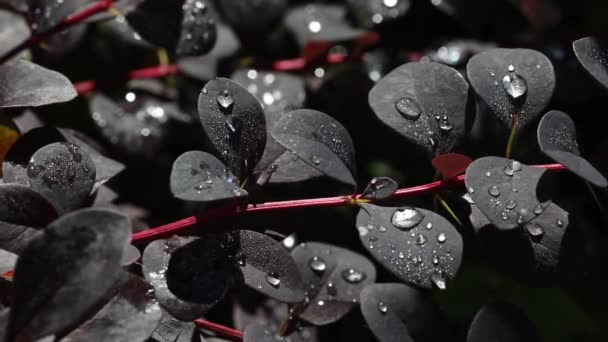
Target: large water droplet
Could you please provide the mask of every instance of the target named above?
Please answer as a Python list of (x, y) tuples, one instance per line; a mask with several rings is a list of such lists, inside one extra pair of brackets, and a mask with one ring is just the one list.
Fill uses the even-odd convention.
[(385, 314), (388, 310), (388, 308), (383, 302), (379, 302), (378, 305), (378, 309), (381, 313)]
[(266, 281), (272, 286), (276, 288), (279, 287), (280, 283), (280, 279), (278, 277), (275, 273), (270, 273), (266, 275)]
[(411, 229), (420, 223), (423, 219), (424, 215), (415, 208), (409, 207), (405, 207), (407, 208), (398, 209), (392, 214), (391, 222), (396, 228), (408, 230)]
[(366, 274), (355, 269), (351, 268), (342, 272), (342, 276), (345, 281), (352, 284), (360, 283), (362, 281), (366, 278)]
[(443, 233), (441, 233), (437, 235), (437, 241), (440, 243), (444, 243), (447, 239), (446, 235)]
[(442, 274), (438, 273), (433, 273), (431, 276), (431, 280), (436, 287), (441, 290), (445, 290), (446, 288), (446, 281)]
[(326, 264), (324, 260), (319, 257), (315, 256), (314, 257), (310, 259), (309, 264), (310, 267), (313, 271), (317, 273), (321, 273), (325, 271), (326, 269)]
[(500, 191), (498, 187), (494, 185), (488, 189), (488, 193), (492, 196), (494, 197), (498, 197), (500, 195)]
[(538, 224), (533, 222), (525, 225), (525, 227), (529, 234), (534, 237), (538, 237), (543, 235), (544, 233), (542, 226), (541, 226)]
[(415, 120), (419, 118), (421, 114), (422, 110), (420, 106), (416, 100), (412, 98), (408, 97), (403, 97), (395, 102), (395, 107), (400, 114), (405, 118), (411, 120)]
[(227, 90), (223, 90), (218, 94), (216, 98), (218, 103), (222, 109), (226, 110), (230, 108), (234, 103), (234, 100), (232, 94)]
[(522, 77), (515, 73), (510, 73), (504, 77), (502, 83), (503, 81), (503, 87), (505, 91), (510, 96), (514, 99), (516, 99), (526, 94), (527, 90), (527, 86), (526, 82)]

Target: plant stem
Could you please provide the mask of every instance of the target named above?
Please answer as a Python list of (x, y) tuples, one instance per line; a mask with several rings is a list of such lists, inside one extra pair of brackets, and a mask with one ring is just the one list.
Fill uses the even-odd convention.
[[(132, 242), (135, 243), (147, 241), (181, 232), (199, 225), (218, 219), (246, 213), (284, 211), (282, 210), (322, 207), (332, 207), (352, 205), (356, 205), (362, 195), (359, 193), (354, 201), (352, 195), (310, 199), (294, 200), (243, 205), (239, 202), (232, 203), (212, 209), (198, 215), (189, 217), (157, 227), (132, 234)], [(443, 180), (412, 187), (399, 189), (393, 194), (392, 199), (406, 198), (418, 195), (434, 193), (447, 188), (462, 185), (464, 181), (464, 174), (449, 180)], [(560, 164), (548, 164), (546, 165), (532, 165), (534, 166), (556, 171), (566, 171), (566, 168)]]
[(14, 57), (23, 51), (38, 44), (48, 38), (67, 29), (80, 23), (96, 14), (109, 10), (116, 0), (101, 0), (96, 3), (91, 5), (80, 12), (69, 16), (64, 20), (46, 31), (38, 33), (32, 35), (26, 40), (9, 51), (0, 57), (0, 64), (2, 64)]
[(514, 146), (519, 126), (519, 117), (520, 113), (516, 112), (513, 118), (513, 124), (510, 133), (507, 145), (505, 157), (509, 159), (511, 158), (513, 147)]
[(594, 201), (596, 205), (602, 214), (604, 212), (604, 208), (592, 185), (587, 181), (584, 181)]
[(198, 319), (194, 321), (197, 327), (217, 333), (223, 337), (227, 337), (234, 341), (242, 341), (244, 335), (242, 331), (238, 330), (216, 323), (202, 319)]
[[(138, 79), (157, 78), (172, 75), (178, 74), (179, 72), (178, 66), (174, 64), (166, 64), (168, 65), (150, 67), (139, 69), (134, 70), (130, 72), (124, 77), (119, 80), (129, 80)], [(92, 91), (97, 89), (99, 84), (110, 83), (112, 82), (108, 82), (88, 80), (75, 83), (74, 86), (79, 95), (84, 95)]]
[(463, 226), (462, 222), (456, 214), (442, 197), (440, 194), (435, 194), (436, 199), (448, 213), (458, 224), (461, 228)]

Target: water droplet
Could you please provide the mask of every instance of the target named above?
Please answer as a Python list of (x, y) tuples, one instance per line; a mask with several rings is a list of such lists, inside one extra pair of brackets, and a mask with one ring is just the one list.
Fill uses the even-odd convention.
[(510, 73), (503, 78), (503, 87), (505, 91), (510, 96), (514, 99), (516, 99), (526, 94), (527, 90), (527, 85), (525, 80), (519, 75), (514, 73)]
[(401, 252), (398, 254), (398, 258), (400, 259), (404, 259), (405, 258), (405, 254), (404, 256), (403, 252)]
[(246, 262), (245, 261), (245, 255), (243, 253), (239, 253), (235, 255), (235, 261), (241, 266), (245, 266)]
[(388, 310), (388, 308), (383, 302), (379, 302), (378, 305), (378, 309), (381, 313), (385, 314)]
[(425, 227), (427, 230), (431, 230), (433, 226), (434, 225), (430, 222), (428, 222)]
[(382, 226), (381, 226), (377, 229), (381, 232), (385, 232), (387, 231), (386, 227)]
[(509, 176), (513, 176), (514, 172), (512, 168), (510, 166), (506, 166), (504, 169), (504, 173)]
[(325, 271), (326, 269), (326, 264), (324, 260), (319, 257), (315, 256), (314, 257), (310, 259), (309, 264), (310, 267), (313, 271), (317, 273), (321, 273)]
[(516, 220), (517, 223), (521, 225), (522, 224), (524, 223), (524, 218), (520, 215), (519, 214)]
[(351, 268), (342, 272), (342, 276), (345, 281), (352, 284), (360, 283), (362, 281), (366, 278), (366, 274), (355, 269)]
[(280, 283), (280, 279), (278, 277), (275, 273), (270, 273), (266, 275), (266, 281), (272, 286), (276, 288), (279, 287)]
[(337, 289), (334, 284), (334, 283), (330, 281), (330, 282), (327, 283), (327, 293), (331, 296), (335, 296), (337, 293)]
[(542, 226), (541, 226), (538, 224), (533, 222), (525, 225), (525, 227), (529, 234), (534, 237), (538, 237), (543, 235), (544, 233)]
[(208, 92), (207, 88), (202, 88), (201, 92), (204, 94), (208, 94)]
[(444, 277), (439, 273), (433, 273), (431, 276), (431, 280), (436, 287), (441, 290), (445, 290), (446, 288), (446, 281)]
[(284, 239), (282, 241), (283, 248), (284, 247), (289, 250), (293, 249), (296, 243), (296, 238), (295, 234), (291, 234)]
[(437, 257), (433, 257), (432, 262), (434, 265), (438, 265), (439, 263), (439, 259)]
[(488, 193), (492, 196), (494, 197), (498, 197), (500, 195), (500, 191), (498, 187), (495, 184), (488, 189)]
[(224, 90), (220, 92), (216, 98), (218, 103), (222, 109), (226, 110), (230, 108), (234, 103), (234, 100), (231, 93), (227, 90)]
[(408, 97), (403, 97), (395, 102), (395, 107), (400, 114), (405, 118), (411, 120), (416, 120), (420, 117), (422, 110), (420, 106), (416, 100), (412, 98)]
[(313, 164), (317, 166), (320, 165), (321, 161), (317, 156), (312, 156), (312, 159), (311, 160)]
[(474, 193), (474, 189), (472, 187), (468, 187), (467, 191), (469, 192), (467, 193)]
[(509, 218), (506, 212), (503, 212), (501, 216), (501, 217), (503, 221), (507, 221)]
[(411, 229), (417, 225), (423, 220), (424, 216), (415, 208), (409, 207), (405, 207), (407, 208), (398, 209), (394, 212), (391, 219), (391, 223), (396, 227), (400, 229), (404, 229), (407, 230)]
[(439, 128), (443, 131), (448, 132), (453, 129), (453, 125), (446, 121), (442, 121), (439, 125)]
[(564, 223), (563, 222), (561, 219), (558, 219), (557, 218), (556, 223), (559, 227), (562, 227)]
[(319, 300), (317, 303), (318, 306), (324, 306), (325, 304), (326, 303), (322, 300)]
[(313, 33), (318, 33), (320, 32), (322, 28), (322, 24), (318, 21), (314, 20), (309, 22), (308, 27), (309, 31)]
[(440, 243), (444, 243), (447, 239), (446, 235), (444, 234), (446, 233), (441, 233), (437, 235), (437, 241)]
[(513, 65), (509, 65), (507, 69), (509, 72), (513, 72), (515, 71), (515, 67)]
[(510, 200), (506, 205), (506, 207), (509, 211), (510, 210), (514, 209), (517, 205), (517, 204), (514, 200)]
[(491, 176), (491, 172), (489, 171), (488, 170), (485, 174), (486, 177), (490, 177)]
[(419, 234), (416, 239), (416, 244), (420, 246), (426, 244), (427, 240), (424, 236), (425, 235)]
[(518, 161), (512, 160), (511, 163), (511, 168), (514, 172), (518, 172), (522, 170), (522, 164)]
[(540, 215), (543, 211), (543, 210), (542, 206), (538, 205), (534, 208), (534, 210), (533, 211), (535, 215)]

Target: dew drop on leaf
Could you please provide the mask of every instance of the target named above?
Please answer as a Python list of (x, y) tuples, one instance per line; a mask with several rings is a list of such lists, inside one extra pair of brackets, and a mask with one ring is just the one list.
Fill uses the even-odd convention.
[(398, 209), (394, 212), (391, 218), (391, 223), (396, 227), (403, 230), (407, 230), (411, 229), (417, 225), (423, 220), (424, 216), (417, 209), (410, 207), (405, 207), (407, 208)]
[(403, 97), (395, 102), (395, 107), (400, 114), (405, 118), (411, 120), (416, 120), (421, 116), (422, 110), (420, 106), (416, 100), (412, 98), (408, 97)]
[(348, 270), (343, 271), (342, 276), (345, 281), (352, 284), (356, 284), (359, 283), (365, 279), (366, 277), (365, 273), (359, 271), (353, 268), (346, 269)]

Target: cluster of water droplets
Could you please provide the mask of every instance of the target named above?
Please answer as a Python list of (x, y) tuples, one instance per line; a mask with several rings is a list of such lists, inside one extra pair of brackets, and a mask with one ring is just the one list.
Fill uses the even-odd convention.
[(212, 43), (216, 38), (215, 20), (211, 17), (204, 1), (198, 0), (185, 0), (182, 6), (183, 13), (182, 28), (180, 39), (178, 43), (177, 50), (177, 55), (198, 55), (211, 48)]
[(560, 150), (569, 152), (578, 153), (578, 143), (576, 139), (575, 133), (566, 125), (568, 124), (561, 122), (563, 123), (558, 123), (558, 127), (549, 131), (548, 135), (548, 139), (552, 146), (558, 146)]

